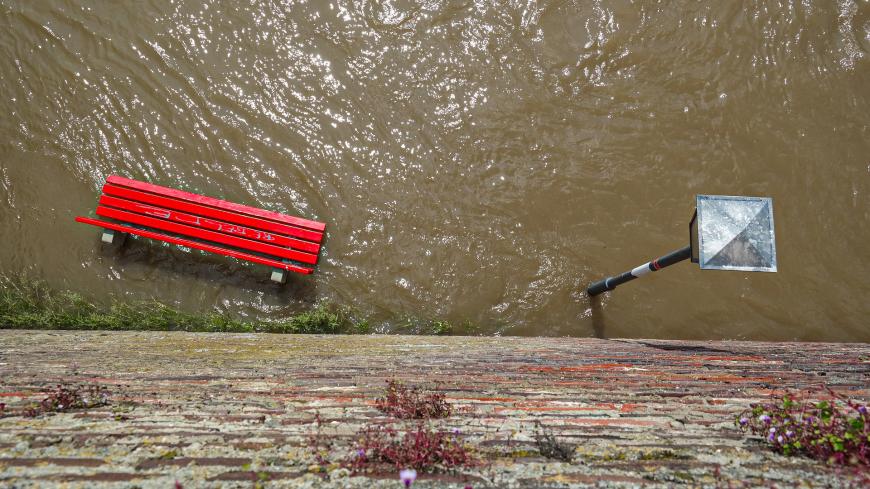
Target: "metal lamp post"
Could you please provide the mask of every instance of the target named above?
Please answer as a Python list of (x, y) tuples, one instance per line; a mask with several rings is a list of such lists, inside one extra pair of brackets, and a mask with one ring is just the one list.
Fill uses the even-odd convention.
[(690, 222), (690, 245), (653, 260), (624, 273), (597, 281), (588, 286), (587, 294), (592, 297), (613, 289), (622, 284), (687, 259), (700, 264), (700, 269), (777, 272), (772, 203), (772, 199), (758, 197), (697, 195), (696, 200), (696, 210)]

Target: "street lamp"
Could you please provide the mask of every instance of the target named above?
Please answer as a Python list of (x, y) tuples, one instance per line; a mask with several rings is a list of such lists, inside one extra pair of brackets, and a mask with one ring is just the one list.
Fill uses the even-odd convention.
[(614, 289), (621, 284), (687, 259), (700, 264), (700, 268), (706, 270), (730, 270), (776, 272), (777, 268), (772, 205), (772, 198), (762, 197), (697, 195), (696, 200), (696, 209), (690, 222), (690, 241), (689, 245), (616, 276), (609, 277), (590, 284), (586, 291), (589, 296), (595, 296)]

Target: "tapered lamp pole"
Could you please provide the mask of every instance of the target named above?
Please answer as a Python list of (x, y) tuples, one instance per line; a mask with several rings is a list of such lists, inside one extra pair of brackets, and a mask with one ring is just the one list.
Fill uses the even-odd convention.
[(675, 251), (630, 270), (619, 275), (609, 277), (590, 284), (586, 291), (589, 296), (595, 296), (607, 291), (613, 290), (618, 286), (647, 274), (661, 269), (690, 258), (692, 253), (691, 245)]

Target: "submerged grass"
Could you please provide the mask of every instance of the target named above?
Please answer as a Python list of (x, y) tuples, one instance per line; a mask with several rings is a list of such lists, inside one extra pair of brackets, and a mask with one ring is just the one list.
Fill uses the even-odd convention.
[(457, 323), (438, 318), (422, 319), (418, 317), (405, 315), (400, 317), (397, 321), (392, 323), (392, 331), (399, 334), (427, 335), (444, 336), (477, 336), (486, 334), (486, 330), (480, 325), (467, 320)]
[(236, 319), (226, 314), (216, 313), (193, 314), (180, 311), (156, 301), (125, 302), (115, 301), (108, 306), (99, 305), (89, 301), (75, 292), (54, 290), (42, 281), (19, 276), (10, 277), (0, 275), (0, 329), (124, 330), (169, 330), (199, 332), (247, 332), (325, 334), (354, 334), (371, 332), (367, 321), (354, 319), (349, 309), (326, 303), (316, 305), (312, 309), (283, 320), (254, 322)]

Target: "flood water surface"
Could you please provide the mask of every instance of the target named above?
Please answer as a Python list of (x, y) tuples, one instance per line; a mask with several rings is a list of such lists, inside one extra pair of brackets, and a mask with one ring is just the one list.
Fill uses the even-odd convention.
[[(190, 311), (216, 310), (263, 319), (282, 318), (322, 300), (355, 306), (383, 331), (412, 331), (432, 317), (477, 324), (488, 334), (870, 341), (870, 4), (865, 1), (445, 1), (174, 1), (0, 0), (0, 273), (26, 272), (101, 301), (156, 299)], [(328, 234), (317, 273), (277, 288), (268, 281), (269, 269), (137, 239), (115, 254), (100, 249), (97, 229), (73, 222), (74, 216), (92, 214), (102, 182), (112, 173), (326, 222)], [(779, 273), (703, 271), (687, 262), (627, 284), (593, 304), (582, 292), (588, 283), (686, 245), (695, 194), (770, 196), (774, 204)]]

